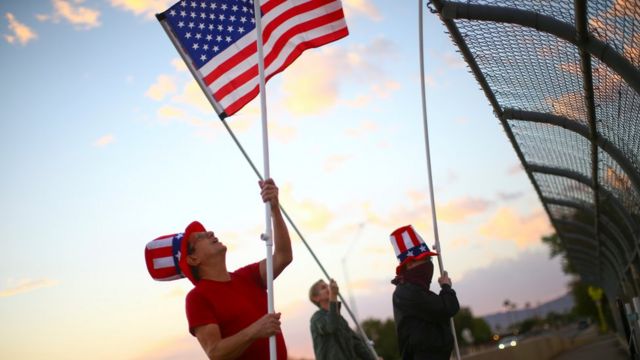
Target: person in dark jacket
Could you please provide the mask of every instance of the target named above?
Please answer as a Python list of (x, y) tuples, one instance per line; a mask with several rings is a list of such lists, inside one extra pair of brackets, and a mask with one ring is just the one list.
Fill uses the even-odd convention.
[(340, 314), (340, 303), (337, 298), (339, 293), (339, 288), (335, 281), (331, 279), (329, 285), (321, 279), (312, 285), (309, 291), (309, 300), (319, 308), (313, 315), (310, 321), (310, 325), (315, 355), (317, 360), (376, 360), (361, 337), (356, 334), (349, 326), (345, 319)]
[(409, 224), (398, 229), (391, 234), (391, 241), (400, 263), (396, 269), (396, 276), (392, 282), (396, 287), (392, 298), (395, 322), (399, 345), (403, 360), (449, 360), (454, 346), (454, 340), (449, 320), (459, 311), (459, 303), (455, 292), (451, 286), (451, 281), (445, 271), (438, 280), (441, 288), (439, 295), (430, 290), (434, 267), (431, 257), (438, 254), (430, 251), (422, 239)]

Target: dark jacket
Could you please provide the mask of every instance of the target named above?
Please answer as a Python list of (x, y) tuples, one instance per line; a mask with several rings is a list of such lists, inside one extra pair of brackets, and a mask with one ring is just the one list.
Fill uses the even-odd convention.
[(315, 312), (310, 321), (310, 327), (314, 348), (315, 355), (317, 360), (369, 360), (374, 359), (373, 356), (362, 339), (351, 329), (346, 321), (339, 313), (340, 302), (330, 302), (329, 312), (321, 308)]
[(405, 282), (397, 285), (393, 295), (393, 302), (394, 316), (400, 349), (403, 360), (449, 360), (453, 348), (454, 342), (449, 320), (459, 311), (459, 304), (454, 290), (448, 285), (443, 285), (439, 295), (413, 283)]

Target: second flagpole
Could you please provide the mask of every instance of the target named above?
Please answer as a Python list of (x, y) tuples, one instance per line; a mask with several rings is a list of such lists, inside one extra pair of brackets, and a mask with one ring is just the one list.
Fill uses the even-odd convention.
[[(438, 255), (437, 256), (440, 274), (443, 275), (444, 268), (437, 224), (437, 220), (434, 196), (430, 151), (428, 126), (426, 104), (425, 71), (424, 66), (423, 13), (423, 0), (419, 0), (419, 48), (421, 89), (422, 109), (427, 166), (428, 168), (428, 180), (430, 196), (430, 201), (435, 242)], [(450, 323), (453, 335), (456, 355), (456, 359), (460, 360), (460, 353), (456, 334), (455, 325), (452, 317)]]

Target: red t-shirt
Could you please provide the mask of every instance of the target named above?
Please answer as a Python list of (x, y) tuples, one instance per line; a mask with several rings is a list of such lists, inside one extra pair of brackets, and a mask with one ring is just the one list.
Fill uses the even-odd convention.
[[(230, 273), (231, 281), (218, 281), (203, 279), (197, 282), (196, 286), (189, 292), (186, 298), (186, 311), (190, 333), (195, 336), (194, 330), (198, 327), (209, 324), (215, 324), (219, 326), (222, 339), (231, 336), (252, 324), (267, 313), (267, 292), (260, 275), (259, 263), (254, 263)], [(269, 344), (268, 337), (254, 340), (238, 359), (256, 360), (261, 359), (269, 360)], [(277, 356), (278, 360), (286, 360), (288, 355), (282, 334), (276, 334)]]

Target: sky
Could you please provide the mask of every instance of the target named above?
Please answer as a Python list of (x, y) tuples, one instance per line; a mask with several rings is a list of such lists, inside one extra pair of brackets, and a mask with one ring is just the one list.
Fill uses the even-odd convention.
[[(183, 299), (192, 286), (188, 281), (155, 282), (147, 273), (143, 253), (145, 244), (158, 236), (181, 232), (191, 220), (200, 220), (228, 246), (227, 263), (230, 270), (264, 258), (265, 248), (259, 237), (264, 230), (264, 212), (255, 175), (205, 99), (154, 16), (173, 4), (165, 0), (13, 0), (0, 2), (0, 94), (0, 227), (4, 255), (0, 265), (0, 359), (205, 359), (197, 341), (188, 334)], [(350, 35), (332, 44), (305, 52), (293, 65), (267, 83), (270, 172), (280, 188), (281, 203), (360, 318), (392, 318), (391, 282), (397, 262), (388, 235), (399, 226), (412, 224), (430, 246), (434, 244), (420, 94), (417, 2), (342, 0)], [(449, 272), (461, 303), (478, 316), (502, 311), (503, 300), (536, 305), (566, 294), (568, 280), (539, 239), (553, 231), (538, 198), (482, 92), (436, 16), (425, 10), (425, 57), (429, 134), (437, 220), (444, 267)], [(275, 308), (282, 313), (283, 331), (291, 357), (313, 357), (308, 321), (315, 309), (306, 296), (309, 286), (324, 275), (291, 227), (294, 261), (275, 282)], [(262, 147), (259, 104), (255, 100), (227, 121), (250, 157), (262, 170)]]

